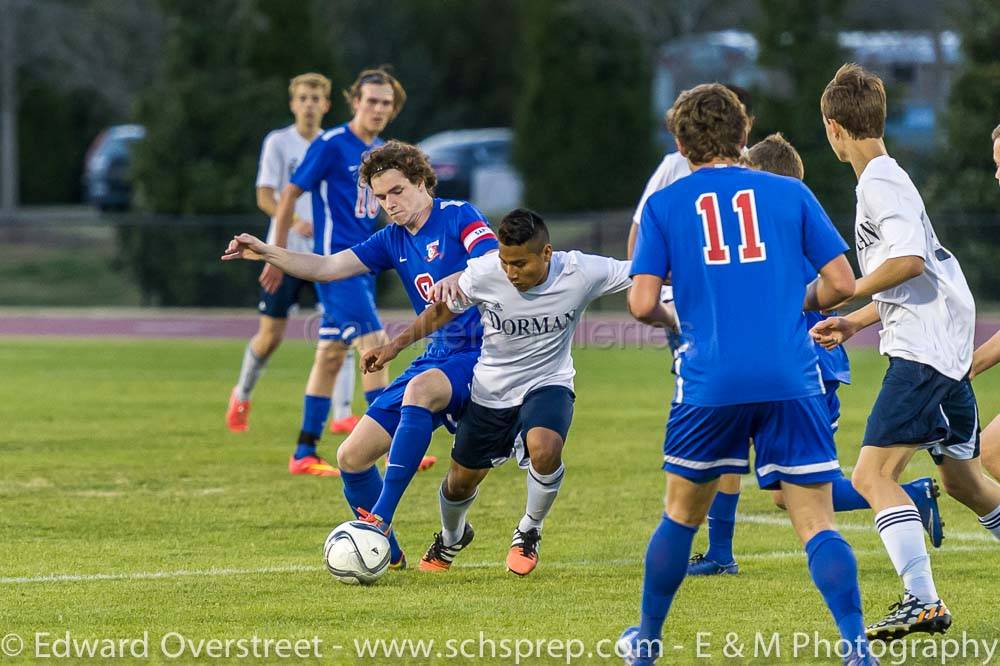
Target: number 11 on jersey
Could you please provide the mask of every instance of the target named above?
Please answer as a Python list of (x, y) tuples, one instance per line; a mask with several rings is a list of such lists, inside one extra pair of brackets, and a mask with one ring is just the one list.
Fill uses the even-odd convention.
[[(738, 216), (741, 240), (738, 250), (740, 263), (748, 263), (766, 260), (766, 247), (760, 236), (754, 191), (750, 188), (736, 192), (732, 199), (732, 209)], [(705, 241), (704, 256), (706, 264), (729, 264), (731, 260), (730, 247), (724, 241), (721, 217), (717, 193), (703, 193), (696, 201), (696, 209), (702, 220)]]

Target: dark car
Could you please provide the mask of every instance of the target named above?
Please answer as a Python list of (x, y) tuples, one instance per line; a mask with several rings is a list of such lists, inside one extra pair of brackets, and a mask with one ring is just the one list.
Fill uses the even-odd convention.
[(114, 125), (105, 129), (95, 138), (87, 152), (85, 159), (83, 182), (86, 200), (102, 210), (125, 210), (130, 206), (132, 190), (130, 174), (132, 159), (132, 147), (146, 136), (146, 128), (139, 124)]
[(513, 133), (508, 127), (446, 131), (430, 136), (419, 143), (419, 148), (427, 154), (438, 177), (436, 196), (447, 199), (459, 199), (469, 201), (486, 213), (504, 212), (520, 205), (523, 192), (523, 184), (520, 176), (511, 163), (511, 152)]

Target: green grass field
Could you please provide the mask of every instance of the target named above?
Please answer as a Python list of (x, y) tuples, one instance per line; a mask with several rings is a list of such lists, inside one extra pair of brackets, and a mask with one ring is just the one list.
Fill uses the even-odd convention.
[[(411, 663), (446, 663), (455, 652), (491, 654), (490, 639), (499, 657), (477, 661), (513, 663), (514, 639), (580, 641), (586, 653), (573, 663), (597, 663), (624, 626), (637, 620), (644, 548), (662, 508), (661, 443), (669, 391), (666, 354), (659, 350), (577, 350), (577, 410), (565, 457), (568, 471), (559, 500), (546, 524), (539, 569), (523, 580), (503, 571), (510, 533), (523, 510), (524, 474), (510, 464), (490, 474), (470, 515), (478, 536), (448, 574), (389, 573), (373, 588), (337, 584), (322, 568), (321, 547), (329, 529), (349, 516), (338, 479), (288, 476), (286, 462), (299, 427), (301, 394), (312, 352), (303, 342), (290, 342), (277, 354), (256, 392), (250, 431), (237, 436), (225, 430), (222, 416), (244, 345), (243, 341), (4, 340), (0, 347), (0, 551), (0, 635), (18, 634), (26, 643), (21, 659), (34, 661), (37, 631), (50, 651), (52, 639), (139, 638), (148, 631), (148, 659), (161, 662), (183, 649), (177, 660), (188, 661), (212, 639), (305, 639), (320, 638), (318, 653), (329, 663), (383, 663), (389, 659), (357, 656), (355, 640), (383, 639), (435, 640), (435, 645)], [(792, 658), (793, 631), (834, 640), (835, 630), (808, 576), (804, 556), (784, 515), (747, 478), (736, 539), (740, 576), (685, 581), (668, 620), (668, 663), (696, 663), (696, 632), (704, 632), (713, 661), (724, 661), (725, 634), (736, 631), (744, 643), (743, 661), (753, 657), (754, 632), (780, 632), (781, 655), (757, 661), (812, 661), (812, 646)], [(947, 522), (945, 546), (932, 554), (938, 587), (956, 617), (950, 636), (992, 641), (1000, 632), (995, 593), (1000, 551), (968, 511), (946, 498), (941, 505)], [(437, 487), (445, 471), (451, 441), (442, 429), (431, 445), (441, 464), (415, 478), (396, 517), (396, 527), (413, 566), (438, 528)], [(866, 616), (875, 620), (899, 594), (899, 584), (866, 511), (839, 515), (841, 527), (858, 554)], [(838, 440), (843, 464), (851, 466), (885, 363), (872, 351), (854, 353), (855, 384), (843, 390), (844, 411)], [(1000, 372), (976, 380), (984, 416), (1000, 410)], [(522, 658), (521, 663), (566, 662), (565, 652), (548, 643), (550, 658)], [(932, 473), (930, 458), (920, 454), (906, 478)], [(327, 435), (320, 448), (332, 457), (338, 438)], [(978, 658), (947, 663), (984, 663), (985, 652)], [(705, 546), (704, 529), (696, 538), (696, 550)]]

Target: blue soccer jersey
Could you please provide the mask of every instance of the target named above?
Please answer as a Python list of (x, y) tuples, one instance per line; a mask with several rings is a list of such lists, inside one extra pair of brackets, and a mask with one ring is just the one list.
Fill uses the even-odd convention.
[[(822, 377), (824, 382), (830, 382), (834, 381), (846, 384), (851, 382), (849, 358), (842, 344), (829, 351), (817, 344), (815, 344), (815, 351), (817, 355)], [(827, 318), (827, 315), (817, 312), (805, 312), (807, 330), (810, 329), (819, 322)]]
[(329, 255), (350, 247), (368, 238), (373, 232), (379, 213), (379, 204), (372, 191), (358, 180), (359, 171), (364, 153), (385, 143), (379, 138), (367, 145), (351, 131), (346, 123), (325, 132), (312, 143), (290, 182), (312, 193), (314, 253), (324, 255)]
[(822, 394), (823, 388), (817, 357), (802, 308), (806, 288), (802, 262), (807, 261), (815, 273), (848, 248), (809, 189), (798, 180), (736, 166), (702, 168), (650, 197), (644, 209), (631, 274), (648, 274), (671, 280), (684, 342), (676, 361), (676, 403), (713, 406), (796, 399)]
[[(434, 199), (430, 216), (416, 234), (412, 234), (402, 226), (391, 224), (378, 231), (368, 239), (352, 248), (357, 257), (373, 272), (395, 269), (399, 274), (412, 305), (418, 315), (427, 307), (429, 290), (434, 283), (443, 278), (465, 269), (468, 259), (480, 256), (498, 248), (497, 239), (482, 213), (468, 202)], [(480, 346), (483, 337), (479, 311), (473, 307), (430, 336), (430, 349), (457, 351)]]

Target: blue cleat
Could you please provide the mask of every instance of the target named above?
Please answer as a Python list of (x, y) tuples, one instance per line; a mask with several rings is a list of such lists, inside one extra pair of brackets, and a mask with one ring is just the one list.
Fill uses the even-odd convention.
[[(659, 655), (654, 655), (650, 645), (639, 645), (638, 634), (640, 627), (636, 626), (630, 626), (623, 631), (616, 644), (616, 654), (622, 657), (626, 666), (652, 666)], [(659, 652), (659, 645), (657, 641), (655, 652)]]
[(938, 485), (931, 477), (923, 477), (901, 486), (914, 503), (920, 514), (923, 525), (934, 548), (940, 548), (944, 537), (943, 532), (944, 523), (939, 510), (938, 499), (941, 495)]
[(722, 564), (713, 560), (707, 559), (704, 555), (699, 553), (694, 555), (689, 561), (687, 572), (687, 576), (703, 576), (726, 575), (733, 575), (738, 574), (739, 570), (738, 564), (735, 560), (727, 564)]

